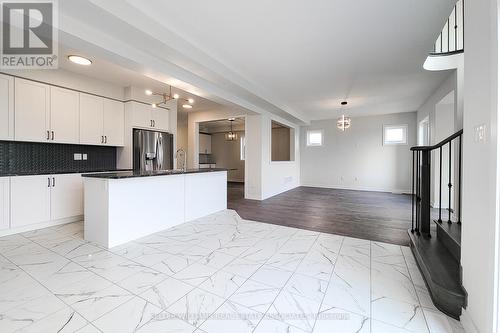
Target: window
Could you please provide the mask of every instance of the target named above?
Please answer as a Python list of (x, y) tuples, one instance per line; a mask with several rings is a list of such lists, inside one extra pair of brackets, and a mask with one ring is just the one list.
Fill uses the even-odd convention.
[(245, 160), (245, 136), (241, 136), (240, 139), (240, 160), (243, 161)]
[(323, 130), (310, 130), (312, 131), (307, 131), (307, 146), (322, 146), (323, 144)]
[(408, 125), (384, 125), (383, 132), (383, 145), (396, 145), (401, 144), (403, 145), (407, 144), (407, 139)]
[(271, 161), (281, 162), (290, 161), (294, 161), (295, 139), (295, 129), (277, 122), (271, 120)]

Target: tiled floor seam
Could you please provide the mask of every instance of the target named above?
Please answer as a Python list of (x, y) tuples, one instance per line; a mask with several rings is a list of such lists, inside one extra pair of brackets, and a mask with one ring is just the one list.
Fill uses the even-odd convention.
[(416, 296), (419, 303), (423, 318), (424, 318), (428, 332), (431, 332), (430, 326), (428, 322), (427, 317), (424, 312), (423, 309), (423, 307), (421, 303), (420, 298), (418, 295), (418, 293), (415, 286), (415, 281), (413, 281), (413, 278), (411, 274), (407, 259), (402, 250), (400, 246), (401, 253), (402, 253), (405, 264), (406, 269), (407, 268), (410, 279), (411, 282)]
[[(307, 256), (304, 256), (296, 267), (292, 274), (290, 276), (280, 289), (276, 296), (273, 300), (261, 319), (256, 326), (254, 330), (258, 328), (260, 324), (265, 317), (276, 300), (280, 295), (283, 291), (285, 287), (296, 272), (298, 268), (305, 258)], [(316, 242), (319, 237), (321, 233), (319, 231), (314, 241), (309, 248), (308, 251), (309, 252)], [(292, 234), (292, 236), (288, 238), (287, 242), (286, 242), (279, 248), (282, 248), (293, 236)], [(264, 264), (268, 262), (271, 258), (271, 257), (270, 257)], [(292, 326), (296, 327), (297, 326), (291, 325)], [(278, 249), (277, 253), (280, 250)], [(269, 265), (273, 267), (275, 266)], [(313, 327), (314, 329), (314, 324)], [(312, 329), (311, 332), (313, 331)]]

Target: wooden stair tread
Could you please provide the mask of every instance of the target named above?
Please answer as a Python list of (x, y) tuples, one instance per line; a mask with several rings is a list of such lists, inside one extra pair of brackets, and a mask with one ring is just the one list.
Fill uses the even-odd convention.
[(446, 233), (459, 247), (461, 243), (461, 224), (455, 222), (449, 223), (446, 221), (444, 221), (440, 223), (438, 221), (434, 220), (436, 226)]
[(416, 235), (409, 230), (410, 244), (413, 252), (430, 292), (433, 301), (437, 308), (453, 317), (458, 318), (461, 313), (461, 309), (464, 305), (466, 295), (461, 283), (460, 264), (437, 237), (435, 231), (431, 229), (431, 238)]

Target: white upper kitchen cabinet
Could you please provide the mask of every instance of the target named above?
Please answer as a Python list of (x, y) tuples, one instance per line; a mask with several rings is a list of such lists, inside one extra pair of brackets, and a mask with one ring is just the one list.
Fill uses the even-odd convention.
[(133, 128), (142, 128), (160, 131), (169, 131), (169, 111), (159, 107), (155, 108), (151, 107), (149, 104), (145, 104), (136, 102), (131, 102), (127, 110), (127, 116), (130, 121), (126, 123)]
[(124, 106), (122, 102), (82, 93), (80, 93), (80, 144), (102, 145), (115, 146), (124, 146)]
[(79, 93), (71, 90), (55, 87), (50, 87), (50, 131), (51, 141), (61, 143), (79, 143)]
[(51, 210), (51, 220), (55, 220), (73, 217), (83, 215), (83, 182), (81, 174), (60, 174), (51, 176), (51, 197), (50, 202)]
[(82, 93), (80, 93), (80, 143), (83, 144), (99, 145), (104, 144), (103, 124), (104, 108), (103, 99), (100, 97)]
[(127, 110), (130, 121), (129, 125), (134, 128), (146, 128), (150, 129), (153, 125), (151, 114), (153, 108), (149, 105), (144, 104), (136, 102), (130, 102)]
[(124, 146), (124, 104), (121, 102), (108, 99), (104, 99), (103, 129), (103, 133), (105, 137), (105, 144), (112, 146)]
[(162, 108), (156, 107), (158, 108), (152, 108), (151, 113), (151, 117), (153, 121), (153, 127), (155, 130), (168, 132), (169, 130), (169, 111)]
[(0, 177), (0, 230), (8, 229), (10, 226), (10, 177)]
[(44, 142), (50, 140), (49, 122), (50, 94), (50, 90), (48, 85), (23, 79), (15, 78), (15, 140), (20, 141), (27, 141)]
[(14, 81), (13, 77), (6, 75), (0, 74), (0, 140), (14, 140)]
[(38, 176), (23, 176), (11, 177), (10, 183), (11, 187), (11, 228), (14, 228), (50, 221), (50, 177), (46, 175)]

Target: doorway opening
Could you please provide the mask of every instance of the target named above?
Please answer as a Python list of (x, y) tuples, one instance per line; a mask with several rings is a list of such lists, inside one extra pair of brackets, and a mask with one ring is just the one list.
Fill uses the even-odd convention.
[(228, 199), (238, 199), (244, 197), (245, 181), (246, 147), (245, 122), (245, 117), (232, 118), (202, 122), (199, 123), (199, 168), (223, 168), (228, 170), (227, 176), (228, 184)]

